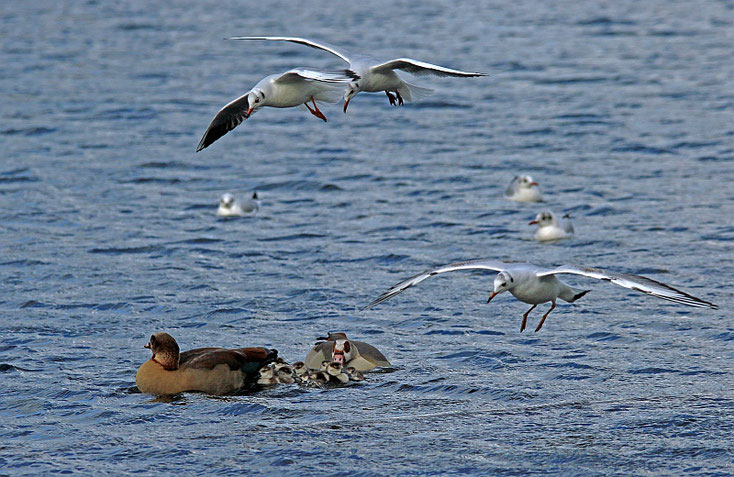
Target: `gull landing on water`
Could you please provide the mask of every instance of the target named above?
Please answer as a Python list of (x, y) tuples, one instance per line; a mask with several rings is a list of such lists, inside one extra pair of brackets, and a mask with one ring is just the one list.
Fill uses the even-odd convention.
[(356, 76), (349, 86), (344, 96), (344, 104), (343, 109), (346, 114), (349, 102), (358, 92), (385, 92), (391, 105), (403, 105), (405, 101), (412, 101), (429, 95), (433, 90), (411, 84), (402, 80), (395, 70), (401, 70), (417, 76), (427, 75), (461, 77), (469, 77), (488, 76), (483, 73), (460, 71), (408, 58), (398, 58), (382, 62), (366, 55), (350, 54), (343, 50), (322, 42), (317, 42), (297, 37), (233, 37), (228, 40), (250, 40), (285, 41), (300, 44), (325, 51), (338, 57), (349, 64), (349, 71), (354, 72)]
[(567, 265), (552, 269), (547, 269), (526, 263), (508, 262), (489, 259), (478, 259), (469, 261), (452, 263), (411, 277), (393, 286), (363, 309), (377, 305), (434, 275), (452, 271), (478, 269), (491, 270), (499, 272), (494, 281), (494, 291), (489, 295), (488, 303), (498, 294), (508, 290), (516, 299), (534, 305), (524, 314), (520, 331), (525, 329), (528, 315), (539, 303), (552, 302), (551, 308), (544, 314), (535, 331), (539, 331), (548, 315), (555, 307), (558, 298), (571, 303), (579, 299), (590, 291), (573, 288), (561, 282), (555, 275), (562, 274), (575, 274), (607, 281), (617, 285), (680, 304), (695, 307), (707, 307), (718, 310), (718, 306), (662, 283), (645, 277), (628, 274), (609, 274), (599, 269), (583, 268)]
[(315, 102), (335, 103), (339, 101), (345, 84), (355, 77), (348, 69), (342, 74), (322, 72), (303, 68), (296, 68), (281, 74), (276, 74), (268, 76), (259, 81), (251, 90), (223, 107), (216, 115), (210, 124), (197, 147), (196, 153), (201, 151), (232, 130), (260, 108), (266, 106), (281, 108), (304, 106), (310, 113), (326, 122), (326, 118)]

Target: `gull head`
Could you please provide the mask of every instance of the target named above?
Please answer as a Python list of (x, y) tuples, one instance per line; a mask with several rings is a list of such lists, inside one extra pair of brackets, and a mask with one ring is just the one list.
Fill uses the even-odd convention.
[(529, 189), (533, 187), (538, 187), (538, 182), (534, 181), (532, 177), (528, 175), (523, 175), (521, 176), (517, 176), (516, 181), (517, 179), (517, 183), (520, 188)]
[(354, 81), (349, 84), (346, 91), (344, 95), (344, 101), (343, 110), (346, 114), (349, 102), (355, 95), (361, 91), (358, 81)]
[(545, 210), (540, 212), (536, 215), (535, 219), (529, 222), (529, 225), (537, 224), (540, 228), (550, 226), (556, 224), (556, 219), (553, 213), (549, 210)]
[(487, 302), (488, 303), (497, 295), (514, 287), (515, 283), (514, 279), (508, 271), (501, 271), (495, 278), (493, 285), (495, 290), (491, 293)]
[(233, 195), (229, 193), (224, 193), (221, 197), (219, 201), (220, 206), (227, 209), (231, 209), (235, 202), (235, 199)]
[(250, 91), (248, 95), (248, 110), (245, 117), (249, 117), (255, 110), (265, 105), (265, 92), (261, 89), (257, 88)]

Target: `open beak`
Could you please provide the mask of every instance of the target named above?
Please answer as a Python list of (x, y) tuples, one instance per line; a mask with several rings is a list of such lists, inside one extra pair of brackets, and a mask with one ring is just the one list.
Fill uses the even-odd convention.
[(346, 99), (343, 106), (343, 112), (346, 113), (347, 111), (348, 105), (351, 98), (347, 99)]
[(529, 222), (528, 225), (530, 225), (537, 224), (538, 222), (537, 220), (533, 220)]
[(489, 295), (487, 302), (488, 304), (498, 293), (494, 291)]

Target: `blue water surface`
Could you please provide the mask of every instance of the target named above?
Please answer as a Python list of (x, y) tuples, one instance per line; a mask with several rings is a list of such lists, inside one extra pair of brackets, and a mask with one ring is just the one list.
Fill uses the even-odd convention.
[[(734, 263), (734, 4), (730, 1), (504, 2), (148, 1), (10, 1), (1, 10), (0, 129), (0, 474), (277, 475), (729, 475), (734, 473), (734, 325), (731, 318)], [(358, 385), (322, 390), (286, 385), (249, 395), (214, 397), (191, 393), (161, 400), (136, 392), (135, 371), (150, 355), (142, 346), (155, 330), (172, 333), (183, 349), (205, 346), (268, 346), (295, 362), (329, 329), (379, 346), (396, 367)], [(297, 45), (229, 42), (226, 35), (290, 34), (319, 39), (386, 58), (408, 56), (456, 68), (490, 73), (488, 78), (461, 79), (424, 77), (412, 81), (437, 90), (430, 98), (396, 109), (383, 94), (359, 94), (345, 116), (338, 105), (324, 108), (327, 124), (298, 109), (265, 109), (197, 155), (194, 148), (217, 110), (267, 75), (299, 66), (334, 69), (342, 65), (334, 56)], [(573, 305), (561, 303), (537, 334), (532, 331), (548, 304), (534, 310), (527, 332), (519, 333), (520, 317), (529, 307), (506, 294), (486, 305), (492, 274), (461, 272), (438, 276), (369, 311), (359, 309), (397, 281), (435, 265), (476, 257), (518, 259), (549, 266), (570, 263), (646, 275), (717, 303), (721, 310), (687, 308), (597, 281), (568, 276), (569, 283), (593, 291)], [(543, 206), (572, 214), (576, 238), (548, 246), (533, 241), (530, 221)], [(226, 221), (214, 216), (220, 193), (248, 196), (256, 189), (264, 203), (259, 215)], [(541, 184), (546, 204), (517, 204), (501, 197), (516, 173), (529, 173)]]

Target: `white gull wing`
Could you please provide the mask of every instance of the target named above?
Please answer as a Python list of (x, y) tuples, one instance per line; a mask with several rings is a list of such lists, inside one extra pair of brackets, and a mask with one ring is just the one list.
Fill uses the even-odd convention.
[(499, 271), (505, 270), (509, 266), (517, 265), (517, 262), (507, 262), (489, 259), (479, 259), (467, 261), (456, 262), (439, 267), (413, 276), (393, 286), (368, 305), (363, 308), (363, 310), (370, 308), (381, 303), (415, 285), (432, 276), (442, 273), (459, 270), (481, 269)]
[(315, 49), (319, 49), (330, 53), (338, 57), (347, 63), (351, 63), (349, 58), (346, 52), (326, 43), (317, 42), (303, 38), (297, 37), (288, 37), (266, 36), (261, 37), (236, 37), (226, 38), (229, 40), (245, 40), (268, 41), (285, 41), (304, 45)]
[(443, 77), (451, 76), (456, 77), (469, 77), (488, 76), (485, 73), (469, 72), (447, 68), (421, 61), (408, 58), (397, 58), (371, 67), (371, 72), (384, 72), (391, 71), (396, 69), (404, 71), (417, 76), (433, 75)]
[(224, 106), (214, 117), (204, 134), (197, 147), (196, 153), (204, 149), (236, 127), (249, 117), (247, 113), (249, 106), (248, 98), (249, 92), (248, 92)]
[(333, 84), (338, 83), (347, 83), (351, 81), (349, 77), (341, 73), (333, 73), (302, 68), (295, 68), (284, 73), (273, 81), (283, 84), (292, 84), (310, 81), (316, 81), (324, 83), (329, 83)]
[(540, 271), (536, 275), (540, 277), (559, 274), (575, 274), (611, 282), (617, 285), (666, 300), (685, 305), (695, 307), (707, 307), (718, 310), (718, 306), (714, 304), (696, 297), (665, 284), (645, 277), (629, 274), (619, 274), (613, 275), (599, 269), (578, 267), (570, 265), (565, 265), (558, 268)]

